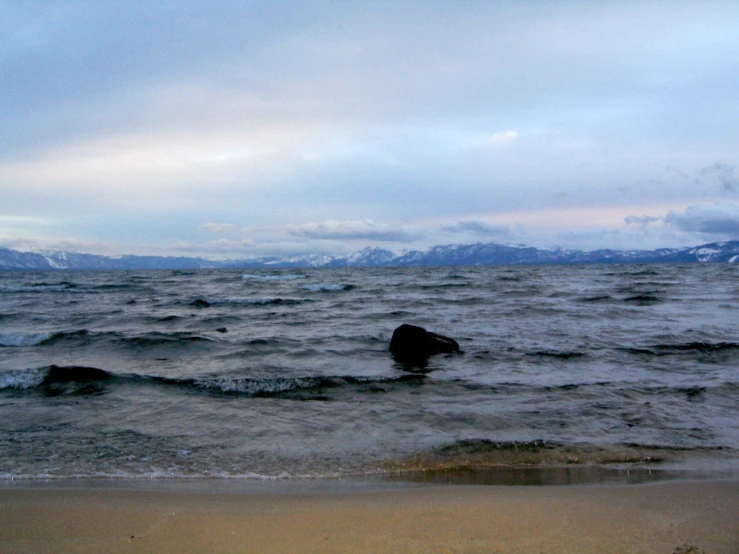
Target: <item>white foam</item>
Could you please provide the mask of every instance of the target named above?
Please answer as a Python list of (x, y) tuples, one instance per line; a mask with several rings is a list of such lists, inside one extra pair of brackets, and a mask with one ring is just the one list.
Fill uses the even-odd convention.
[(338, 284), (310, 284), (312, 285), (307, 285), (301, 288), (314, 292), (333, 291), (339, 291), (344, 290), (342, 286)]
[(32, 368), (25, 370), (4, 372), (0, 372), (0, 390), (9, 389), (24, 389), (33, 388), (39, 386), (46, 376), (48, 372), (44, 369)]
[(0, 347), (22, 347), (35, 346), (49, 339), (52, 335), (52, 333), (31, 333), (18, 332), (14, 333), (6, 333), (0, 334)]
[(0, 291), (13, 293), (16, 292), (33, 292), (56, 291), (70, 291), (70, 287), (65, 285), (37, 285), (31, 286), (9, 285), (8, 286), (0, 287)]
[(272, 281), (289, 280), (302, 279), (306, 277), (302, 275), (294, 275), (290, 274), (286, 275), (266, 275), (244, 274), (242, 276), (242, 280), (259, 280)]
[(221, 390), (223, 392), (233, 392), (244, 393), (252, 395), (263, 393), (271, 394), (285, 392), (303, 388), (309, 388), (314, 386), (320, 381), (314, 378), (301, 378), (265, 379), (237, 379), (221, 378), (198, 380), (194, 383), (198, 386), (205, 388)]

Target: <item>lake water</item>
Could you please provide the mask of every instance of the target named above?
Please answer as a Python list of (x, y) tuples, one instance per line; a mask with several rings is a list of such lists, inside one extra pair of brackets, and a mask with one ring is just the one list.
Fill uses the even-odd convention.
[[(157, 478), (228, 478), (251, 479), (381, 476), (402, 479), (416, 476), (504, 474), (514, 471), (563, 474), (611, 471), (622, 475), (654, 470), (736, 472), (739, 465), (739, 268), (731, 265), (539, 266), (285, 270), (0, 273), (0, 479)], [(432, 356), (425, 365), (408, 367), (393, 360), (387, 349), (393, 330), (405, 322), (457, 339), (464, 353)]]

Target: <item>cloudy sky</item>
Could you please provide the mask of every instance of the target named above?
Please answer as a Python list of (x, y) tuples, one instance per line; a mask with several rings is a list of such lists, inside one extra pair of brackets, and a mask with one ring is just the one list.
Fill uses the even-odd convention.
[(739, 4), (735, 1), (606, 1), (464, 0), (268, 1), (6, 0), (0, 3), (0, 246), (22, 249), (62, 249), (109, 254), (140, 253), (237, 257), (313, 252), (342, 254), (373, 245), (397, 251), (439, 244), (483, 242), (586, 249), (675, 247), (739, 237)]

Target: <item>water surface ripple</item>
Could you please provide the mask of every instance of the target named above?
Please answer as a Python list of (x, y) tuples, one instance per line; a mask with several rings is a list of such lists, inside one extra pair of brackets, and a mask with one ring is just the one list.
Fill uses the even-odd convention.
[[(287, 270), (0, 273), (0, 478), (145, 477), (307, 477), (527, 468), (594, 467), (735, 469), (739, 468), (739, 393), (738, 270), (734, 265), (554, 266)], [(423, 371), (411, 372), (393, 361), (387, 350), (392, 331), (403, 322), (419, 325), (456, 339), (465, 353), (432, 357)]]

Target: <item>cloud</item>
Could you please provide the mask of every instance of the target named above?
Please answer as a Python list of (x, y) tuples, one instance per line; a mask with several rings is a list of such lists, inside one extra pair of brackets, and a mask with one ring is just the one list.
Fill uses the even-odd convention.
[[(33, 238), (22, 238), (10, 236), (11, 237), (4, 236), (0, 232), (0, 246), (21, 251), (33, 252), (60, 251), (104, 254), (105, 255), (117, 255), (134, 253), (129, 250), (125, 250), (123, 245), (98, 241), (81, 240), (75, 238), (46, 236), (37, 236)], [(136, 250), (135, 254), (141, 254), (142, 252)]]
[(519, 137), (519, 135), (516, 131), (512, 130), (508, 130), (501, 132), (497, 133), (491, 136), (489, 141), (496, 145), (504, 145), (509, 143), (513, 141)]
[[(374, 241), (413, 246), (432, 240), (513, 237), (520, 225), (540, 225), (546, 238), (554, 227), (622, 226), (635, 236), (697, 225), (687, 214), (665, 226), (643, 214), (662, 214), (739, 190), (739, 128), (731, 122), (735, 93), (725, 69), (739, 64), (739, 36), (734, 29), (739, 3), (675, 3), (470, 1), (460, 6), (443, 0), (400, 2), (247, 2), (187, 0), (154, 3), (77, 0), (73, 2), (0, 2), (0, 33), (4, 38), (0, 72), (11, 87), (0, 87), (3, 123), (0, 139), (0, 212), (44, 221), (0, 219), (0, 233), (23, 238), (61, 236), (116, 242), (133, 251), (179, 243), (196, 249), (211, 244), (200, 239), (250, 237), (259, 243), (254, 249), (348, 249)], [(683, 180), (663, 172), (678, 159)], [(673, 204), (658, 211), (652, 207), (667, 199)], [(249, 245), (211, 243), (214, 249)]]
[(12, 230), (23, 230), (41, 227), (47, 227), (53, 225), (56, 221), (52, 218), (33, 216), (5, 215), (0, 215), (0, 232), (4, 231), (8, 232)]
[(202, 225), (198, 226), (198, 229), (202, 229), (221, 234), (233, 232), (237, 230), (237, 226), (233, 224), (206, 223)]
[(390, 242), (403, 242), (416, 240), (423, 235), (419, 229), (397, 224), (396, 225), (377, 223), (370, 219), (351, 221), (343, 221), (329, 220), (322, 223), (309, 223), (301, 225), (288, 226), (286, 230), (289, 235), (317, 240), (366, 240)]
[(683, 213), (669, 212), (665, 218), (665, 224), (682, 231), (724, 236), (728, 238), (739, 238), (739, 203), (724, 201), (711, 204), (701, 204), (689, 206)]
[(646, 226), (652, 223), (665, 220), (663, 217), (657, 217), (645, 215), (640, 216), (630, 215), (624, 218), (624, 222), (628, 225), (637, 225)]
[(245, 255), (246, 251), (250, 251), (256, 248), (256, 244), (253, 240), (249, 239), (232, 240), (228, 239), (221, 239), (204, 243), (184, 242), (179, 242), (167, 248), (167, 251), (171, 251), (190, 256), (196, 255), (221, 259), (225, 256), (234, 257), (240, 257)]
[(510, 234), (509, 226), (492, 224), (480, 218), (469, 218), (471, 219), (461, 220), (450, 224), (442, 225), (441, 230), (448, 233), (457, 234), (470, 233), (485, 236), (495, 236), (502, 237)]
[(703, 168), (700, 172), (701, 176), (714, 177), (719, 183), (723, 192), (728, 193), (738, 192), (739, 188), (739, 176), (734, 176), (735, 166), (725, 163), (716, 163), (708, 168)]

